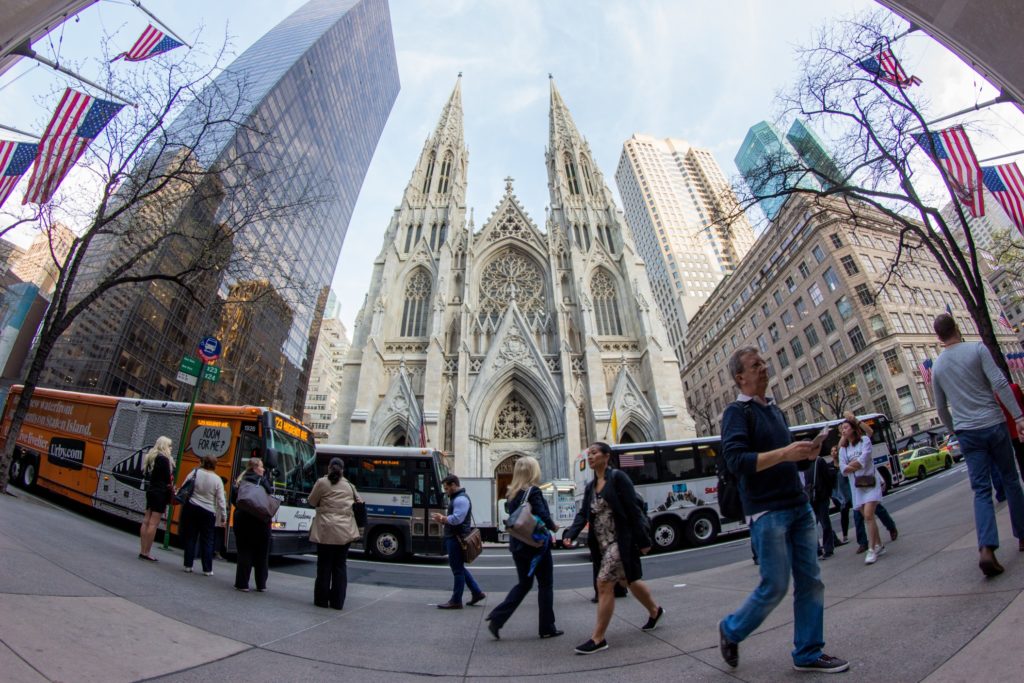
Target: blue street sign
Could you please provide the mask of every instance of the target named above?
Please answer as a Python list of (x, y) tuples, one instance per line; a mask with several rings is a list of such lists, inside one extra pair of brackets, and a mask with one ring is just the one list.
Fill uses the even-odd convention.
[(219, 358), (221, 351), (221, 343), (216, 337), (209, 336), (203, 338), (199, 343), (197, 347), (197, 354), (207, 363), (214, 361)]

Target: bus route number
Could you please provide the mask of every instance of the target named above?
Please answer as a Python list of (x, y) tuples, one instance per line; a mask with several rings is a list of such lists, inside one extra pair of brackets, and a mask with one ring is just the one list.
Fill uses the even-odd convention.
[(193, 453), (198, 457), (208, 456), (219, 457), (227, 452), (231, 439), (231, 427), (201, 426), (193, 430), (190, 440), (190, 447)]

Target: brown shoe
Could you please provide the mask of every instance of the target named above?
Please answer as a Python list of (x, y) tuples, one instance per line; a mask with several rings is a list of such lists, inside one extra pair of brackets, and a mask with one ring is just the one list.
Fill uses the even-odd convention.
[(866, 545), (859, 545), (856, 551), (856, 554), (860, 554), (864, 553), (868, 550), (868, 546)]
[(481, 593), (475, 594), (472, 597), (466, 604), (470, 606), (475, 605), (482, 601), (487, 597), (486, 593), (482, 592)]
[(998, 561), (995, 556), (994, 549), (988, 546), (984, 546), (979, 551), (980, 557), (979, 562), (979, 566), (984, 575), (988, 577), (994, 577), (1004, 572), (1004, 568)]
[(463, 607), (462, 603), (449, 601), (445, 603), (436, 605), (438, 609), (449, 610), (455, 610), (462, 609)]

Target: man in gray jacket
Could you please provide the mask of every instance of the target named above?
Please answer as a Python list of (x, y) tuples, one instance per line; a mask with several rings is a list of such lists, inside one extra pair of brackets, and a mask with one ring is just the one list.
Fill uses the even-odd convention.
[(974, 515), (980, 555), (979, 567), (986, 576), (995, 576), (1005, 571), (994, 555), (999, 541), (991, 488), (993, 468), (998, 472), (1004, 483), (1013, 533), (1019, 543), (1019, 550), (1024, 551), (1024, 495), (1016, 469), (1012, 441), (995, 394), (1015, 420), (1019, 435), (1024, 433), (1024, 417), (1009, 386), (1008, 380), (998, 369), (987, 347), (977, 342), (965, 343), (952, 315), (942, 314), (935, 319), (933, 328), (944, 349), (932, 366), (933, 386), (938, 415), (947, 429), (957, 435), (968, 469), (971, 486), (974, 492)]

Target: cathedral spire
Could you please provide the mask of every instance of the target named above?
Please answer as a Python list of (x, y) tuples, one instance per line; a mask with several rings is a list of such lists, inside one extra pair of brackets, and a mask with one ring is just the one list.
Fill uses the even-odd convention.
[(461, 95), (462, 72), (459, 72), (455, 85), (447, 102), (444, 107), (432, 137), (432, 142), (436, 143), (447, 132), (451, 140), (461, 147), (463, 146), (463, 115)]
[(468, 158), (463, 135), (463, 113), (461, 97), (462, 72), (460, 72), (453, 89), (443, 108), (433, 133), (426, 141), (406, 192), (407, 199), (413, 206), (425, 200), (443, 204), (453, 201), (457, 204), (464, 204)]
[(569, 111), (556, 86), (553, 76), (549, 73), (550, 95), (549, 132), (549, 148), (552, 152), (559, 149), (571, 149), (578, 148), (582, 139)]

